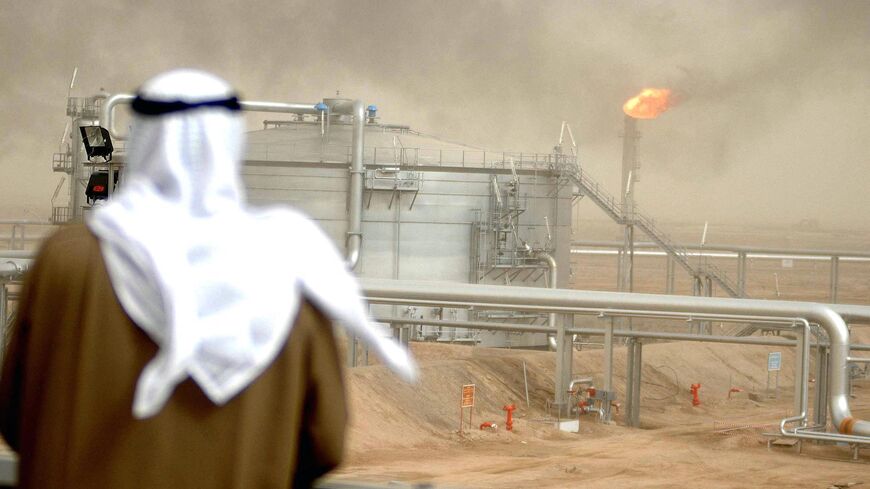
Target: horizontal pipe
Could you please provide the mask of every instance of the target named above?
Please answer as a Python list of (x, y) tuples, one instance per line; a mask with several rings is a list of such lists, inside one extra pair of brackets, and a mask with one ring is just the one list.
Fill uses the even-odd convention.
[[(677, 243), (676, 246), (693, 251), (723, 251), (737, 253), (744, 253), (748, 256), (757, 255), (776, 255), (793, 256), (798, 255), (828, 257), (836, 256), (841, 257), (870, 258), (870, 252), (843, 250), (800, 248), (802, 249), (791, 249), (756, 247), (733, 245), (725, 245), (705, 244), (702, 248), (695, 244), (686, 245)], [(604, 241), (578, 240), (571, 243), (572, 247), (622, 248), (623, 243), (619, 241)], [(655, 249), (661, 247), (657, 244), (650, 242), (635, 242), (635, 248), (646, 248)]]
[(12, 250), (0, 249), (0, 259), (14, 259), (29, 260), (35, 258), (37, 254), (37, 250)]
[[(36, 235), (28, 234), (23, 237), (16, 235), (13, 239), (17, 242), (33, 242), (40, 241), (48, 236), (42, 234)], [(0, 235), (0, 242), (5, 241), (7, 242), (12, 240), (14, 237), (10, 234), (6, 234), (4, 235)]]
[(788, 423), (801, 420), (801, 415), (789, 418), (783, 419), (780, 424), (780, 433), (787, 437), (799, 438), (840, 443), (857, 444), (870, 444), (870, 437), (866, 436), (846, 435), (837, 433), (819, 432), (812, 431), (807, 428), (803, 429), (799, 428), (789, 431), (784, 427)]
[[(321, 112), (314, 108), (316, 104), (296, 103), (267, 102), (263, 101), (240, 101), (239, 104), (243, 110), (247, 111), (281, 113), (306, 114), (317, 114)], [(129, 94), (116, 94), (109, 97), (103, 105), (102, 111), (101, 120), (113, 139), (121, 141), (126, 140), (129, 135), (119, 133), (115, 128), (114, 110), (118, 105), (131, 103), (136, 96)]]
[(321, 112), (315, 108), (316, 103), (307, 104), (303, 103), (287, 103), (259, 101), (239, 101), (242, 110), (259, 112), (282, 113), (305, 114), (317, 115)]
[(848, 324), (855, 324), (870, 325), (870, 306), (863, 305), (843, 304), (830, 304), (828, 306), (843, 318)]
[[(738, 344), (761, 346), (771, 346), (792, 347), (796, 345), (797, 341), (782, 338), (770, 337), (756, 337), (718, 336), (701, 334), (632, 330), (614, 330), (614, 336), (648, 339)], [(414, 319), (383, 316), (374, 319), (378, 322), (432, 326), (491, 331), (499, 331), (519, 333), (539, 333), (552, 334), (556, 330), (547, 326), (481, 321), (459, 321), (428, 319)], [(605, 329), (576, 327), (566, 329), (566, 334), (579, 335), (595, 335), (604, 336)], [(850, 348), (857, 351), (870, 351), (870, 345), (852, 344)], [(812, 342), (811, 346), (818, 346), (818, 342)], [(750, 317), (746, 320), (755, 320)]]
[(0, 219), (0, 225), (31, 225), (48, 226), (52, 226), (56, 224), (52, 222), (47, 220), (21, 219)]
[(11, 261), (7, 261), (5, 262), (0, 262), (0, 279), (8, 279), (15, 278), (22, 275), (26, 270), (26, 266), (22, 266), (15, 262)]
[(554, 333), (556, 329), (545, 326), (503, 323), (482, 321), (456, 321), (428, 319), (417, 319), (386, 317), (376, 317), (374, 321), (390, 323), (433, 326), (480, 330), (513, 332), (520, 333)]
[(114, 126), (114, 109), (117, 105), (124, 104), (130, 104), (134, 100), (135, 96), (130, 94), (116, 94), (107, 98), (102, 107), (101, 121), (113, 139), (121, 141), (127, 139), (127, 135), (117, 132)]
[[(863, 305), (843, 304), (822, 304), (832, 309), (844, 319), (848, 324), (866, 325), (870, 325), (870, 306)], [(37, 251), (33, 250), (0, 250), (0, 259), (32, 259), (36, 257)], [(714, 318), (696, 315), (690, 319), (702, 320), (706, 319), (715, 320), (723, 320), (721, 314)], [(348, 261), (355, 264), (358, 259), (359, 248), (355, 246), (352, 248), (356, 254)], [(685, 315), (676, 315), (672, 316), (660, 315), (659, 318), (685, 318)], [(575, 312), (588, 312), (589, 308), (584, 311), (572, 311)], [(760, 320), (763, 318), (757, 317), (753, 320)], [(564, 312), (573, 312), (569, 310)]]
[(576, 307), (611, 309), (638, 309), (650, 311), (713, 314), (748, 315), (766, 317), (800, 317), (819, 324), (827, 333), (830, 342), (831, 368), (829, 381), (830, 391), (830, 409), (833, 420), (839, 431), (845, 434), (870, 435), (870, 423), (852, 418), (847, 394), (848, 380), (849, 332), (844, 320), (828, 307), (815, 303), (646, 294), (544, 289), (540, 288), (495, 286), (491, 285), (363, 279), (362, 284), (366, 297), (376, 302), (380, 298), (394, 297), (412, 301), (474, 302), (488, 304), (522, 304), (551, 310)]
[[(531, 305), (522, 302), (512, 303), (508, 302), (486, 303), (464, 300), (450, 301), (435, 299), (411, 299), (396, 297), (367, 297), (371, 302), (398, 305), (406, 304), (411, 305), (450, 306), (481, 306), (493, 309), (534, 311), (539, 312), (549, 312), (554, 311), (563, 313), (586, 314), (598, 315), (602, 317), (613, 316), (626, 316), (643, 318), (666, 319), (677, 319), (691, 321), (713, 320), (727, 322), (744, 322), (748, 321), (760, 323), (780, 323), (793, 320), (793, 318), (780, 318), (773, 316), (765, 318), (748, 315), (735, 315), (692, 313), (681, 313), (677, 311), (662, 312), (660, 311), (628, 310), (617, 308), (585, 307), (575, 306), (550, 306)], [(825, 304), (818, 304), (820, 306), (831, 307)], [(596, 292), (594, 291), (581, 291), (577, 292)]]

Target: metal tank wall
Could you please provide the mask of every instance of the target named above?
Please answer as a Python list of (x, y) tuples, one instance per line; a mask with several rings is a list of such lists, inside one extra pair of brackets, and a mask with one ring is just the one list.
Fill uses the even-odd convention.
[[(374, 170), (369, 170), (363, 205), (363, 242), (361, 259), (357, 271), (361, 277), (463, 282), (473, 281), (474, 258), (472, 235), (473, 224), (489, 211), (493, 189), (492, 174), (444, 168), (435, 172), (430, 166), (420, 174), (419, 191), (370, 190)], [(321, 136), (321, 125), (314, 123), (287, 124), (249, 133), (247, 159), (243, 174), (249, 201), (254, 205), (288, 204), (304, 212), (317, 221), (343, 252), (347, 229), (348, 167), (340, 162), (347, 158), (350, 141), (349, 126), (334, 120), (327, 135)], [(525, 211), (517, 217), (516, 235), (534, 247), (547, 245), (546, 215), (550, 225), (550, 249), (560, 267), (559, 287), (567, 287), (571, 233), (571, 185), (566, 185), (550, 172), (517, 175)], [(422, 148), (440, 153), (442, 162), (464, 152), (469, 160), (476, 149), (370, 123), (365, 132), (366, 164), (389, 162), (392, 153), (403, 171), (415, 171), (414, 162), (404, 161), (401, 148)], [(468, 341), (473, 337), (485, 346), (542, 346), (547, 343), (544, 335), (511, 335), (499, 332), (482, 333), (425, 326), (417, 329), (417, 336), (444, 341)], [(469, 319), (466, 310), (413, 309), (388, 307), (373, 314), (407, 318)], [(516, 285), (546, 286), (547, 268), (542, 263), (539, 269), (517, 275), (510, 283)], [(480, 282), (505, 284), (511, 274), (489, 273)], [(496, 176), (501, 183), (515, 179), (511, 174)]]

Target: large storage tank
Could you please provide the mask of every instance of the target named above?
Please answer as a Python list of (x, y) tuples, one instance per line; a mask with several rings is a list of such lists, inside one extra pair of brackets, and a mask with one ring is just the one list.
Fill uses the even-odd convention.
[[(561, 155), (492, 151), (447, 141), (417, 132), (408, 127), (381, 123), (370, 106), (364, 130), (363, 160), (365, 165), (362, 224), (362, 250), (357, 272), (364, 277), (549, 286), (548, 265), (536, 256), (539, 251), (551, 254), (562, 271), (557, 286), (567, 286), (569, 265), (572, 186), (563, 172), (565, 165), (575, 163)], [(264, 129), (248, 133), (248, 145), (243, 173), (249, 200), (255, 205), (285, 202), (314, 217), (343, 251), (347, 237), (352, 133), (351, 116), (288, 115), (282, 120), (264, 121)], [(546, 342), (544, 335), (511, 335), (504, 333), (482, 333), (421, 325), (411, 330), (411, 337), (443, 341), (474, 341), (493, 346), (544, 346)], [(522, 316), (496, 311), (481, 311), (392, 308), (377, 315), (408, 318), (469, 319), (546, 323), (546, 316)], [(328, 99), (323, 102), (329, 105), (350, 101)]]

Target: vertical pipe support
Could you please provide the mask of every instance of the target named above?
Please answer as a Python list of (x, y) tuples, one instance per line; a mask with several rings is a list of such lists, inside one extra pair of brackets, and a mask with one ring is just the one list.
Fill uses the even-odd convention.
[(565, 333), (566, 324), (573, 315), (565, 314), (560, 314), (556, 332), (556, 376), (554, 384), (555, 396), (555, 403), (561, 418), (562, 410), (568, 407), (568, 386), (571, 381), (571, 356), (573, 348), (573, 343), (570, 336)]
[(81, 208), (81, 192), (79, 186), (79, 179), (81, 162), (80, 157), (82, 142), (81, 132), (79, 128), (81, 119), (79, 118), (74, 120), (72, 127), (72, 135), (71, 150), (72, 156), (69, 189), (69, 216), (70, 220), (75, 220), (80, 216)]
[(611, 317), (606, 320), (607, 322), (604, 334), (604, 373), (603, 386), (605, 391), (612, 392), (613, 390), (613, 344), (614, 322), (614, 318)]
[(641, 397), (642, 369), (642, 342), (638, 341), (635, 345), (634, 352), (634, 358), (632, 363), (634, 371), (632, 376), (633, 380), (632, 402), (630, 415), (632, 427), (639, 427), (640, 425), (639, 418)]
[(811, 331), (809, 323), (804, 320), (800, 325), (800, 333), (796, 335), (794, 385), (794, 413), (803, 413), (804, 418), (801, 422), (801, 427), (807, 426), (808, 400), (809, 366), (809, 362), (811, 339)]
[(813, 422), (814, 425), (823, 427), (827, 425), (828, 395), (828, 383), (827, 381), (829, 373), (829, 349), (825, 346), (819, 345), (817, 348), (816, 373)]
[[(709, 275), (705, 275), (704, 280), (704, 295), (708, 297), (713, 297), (713, 283), (712, 279)], [(706, 332), (708, 334), (713, 335), (713, 325), (711, 321), (701, 321), (699, 330), (700, 329), (702, 333)]]
[(631, 414), (634, 401), (634, 376), (635, 370), (634, 368), (635, 354), (634, 354), (637, 342), (636, 338), (629, 338), (626, 343), (626, 369), (625, 392), (625, 425), (631, 427), (632, 425), (632, 419)]
[(671, 254), (666, 254), (667, 258), (666, 271), (667, 269), (666, 284), (666, 289), (665, 293), (669, 295), (674, 294), (675, 286), (674, 288), (675, 278), (675, 261)]
[[(614, 318), (611, 317), (606, 320), (604, 339), (604, 369), (603, 389), (609, 394), (614, 393), (613, 384), (613, 342)], [(606, 401), (602, 407), (602, 421), (607, 422), (611, 421), (611, 415), (610, 402)]]
[[(546, 264), (549, 270), (548, 284), (549, 288), (554, 289), (558, 288), (558, 265), (555, 259), (551, 254), (542, 251), (535, 254), (535, 257)], [(556, 313), (552, 312), (548, 316), (548, 327), (552, 329), (556, 329)], [(553, 343), (551, 336), (549, 342), (552, 349), (554, 347)], [(557, 345), (559, 340), (556, 339)]]
[(836, 304), (838, 299), (838, 286), (839, 264), (839, 256), (831, 256), (830, 283), (830, 302)]
[(357, 339), (356, 335), (348, 331), (347, 336), (347, 365), (350, 369), (357, 365)]
[(737, 275), (737, 284), (738, 294), (741, 296), (745, 296), (746, 282), (746, 258), (747, 260), (746, 252), (738, 252)]

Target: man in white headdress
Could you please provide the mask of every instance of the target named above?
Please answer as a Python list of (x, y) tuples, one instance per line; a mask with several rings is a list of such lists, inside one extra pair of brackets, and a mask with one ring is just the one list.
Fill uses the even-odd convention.
[(142, 87), (132, 106), (135, 113), (123, 187), (86, 222), (62, 229), (45, 242), (25, 284), (0, 383), (0, 431), (20, 456), (20, 488), (184, 488), (306, 487), (340, 462), (347, 415), (339, 359), (331, 327), (332, 319), (372, 345), (388, 366), (408, 381), (415, 377), (415, 364), (403, 348), (377, 334), (368, 319), (357, 284), (332, 243), (311, 221), (288, 209), (246, 207), (239, 175), (243, 129), (239, 103), (228, 84), (206, 73), (182, 69), (155, 77)]

